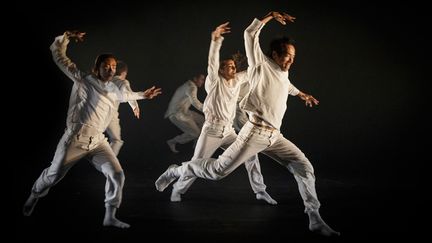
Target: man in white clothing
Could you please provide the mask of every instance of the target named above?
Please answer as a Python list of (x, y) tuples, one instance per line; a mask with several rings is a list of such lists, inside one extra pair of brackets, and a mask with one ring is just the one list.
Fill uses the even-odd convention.
[[(200, 158), (209, 158), (221, 146), (225, 148), (235, 141), (237, 136), (233, 127), (233, 122), (234, 118), (241, 85), (247, 81), (247, 72), (236, 73), (236, 65), (233, 59), (229, 59), (219, 62), (220, 50), (224, 38), (221, 34), (230, 33), (229, 29), (228, 22), (217, 27), (212, 33), (211, 38), (211, 42), (208, 59), (208, 75), (205, 82), (205, 88), (207, 95), (203, 105), (203, 109), (205, 116), (205, 122), (196, 146), (192, 160)], [(254, 155), (245, 162), (251, 186), (257, 198), (264, 200), (270, 204), (278, 204), (266, 191), (266, 186), (263, 181), (258, 156)], [(196, 179), (196, 177), (189, 177), (187, 178), (181, 178), (173, 185), (173, 189), (171, 195), (171, 201), (181, 201), (181, 194), (184, 194)]]
[(160, 88), (153, 87), (143, 92), (136, 92), (122, 91), (112, 82), (116, 69), (116, 58), (111, 54), (102, 54), (97, 57), (91, 74), (84, 73), (65, 55), (70, 38), (82, 42), (85, 33), (76, 31), (66, 31), (63, 35), (56, 37), (50, 48), (54, 61), (61, 70), (73, 81), (73, 85), (70, 98), (65, 132), (59, 142), (53, 159), (50, 166), (44, 170), (33, 185), (30, 195), (23, 206), (23, 213), (26, 217), (31, 215), (39, 198), (46, 196), (49, 190), (63, 178), (72, 166), (82, 158), (86, 157), (90, 158), (93, 165), (106, 176), (105, 195), (105, 214), (103, 222), (103, 226), (112, 226), (127, 229), (130, 225), (121, 221), (116, 218), (116, 213), (121, 203), (124, 180), (124, 174), (119, 161), (105, 138), (104, 133), (117, 108), (115, 103), (141, 99), (151, 99), (161, 93)]
[(184, 144), (197, 139), (199, 137), (204, 120), (204, 116), (194, 111), (189, 109), (192, 104), (197, 110), (202, 111), (203, 109), (203, 104), (197, 99), (197, 89), (203, 85), (205, 77), (203, 74), (199, 74), (186, 82), (182, 85), (178, 87), (170, 101), (169, 105), (164, 117), (167, 118), (184, 133), (166, 141), (171, 151), (175, 153), (179, 152), (176, 148), (176, 143)]
[[(121, 136), (121, 129), (118, 110), (120, 102), (116, 104), (117, 109), (113, 117), (106, 130), (109, 139), (110, 145), (112, 149), (116, 156), (118, 156), (120, 150), (124, 143)], [(116, 68), (116, 75), (112, 81), (121, 91), (125, 90), (131, 92), (130, 82), (126, 79), (128, 72), (128, 67), (126, 63), (118, 60)], [(128, 102), (133, 112), (135, 117), (139, 119), (140, 117), (140, 111), (138, 103), (136, 100), (128, 101)]]
[(279, 22), (285, 25), (286, 21), (293, 22), (295, 18), (285, 13), (271, 12), (260, 20), (255, 19), (244, 33), (246, 54), (248, 61), (248, 70), (251, 88), (249, 92), (240, 105), (248, 112), (249, 120), (240, 131), (236, 140), (218, 159), (199, 159), (184, 163), (182, 166), (172, 165), (161, 175), (155, 183), (157, 190), (162, 191), (177, 178), (185, 178), (192, 176), (214, 180), (218, 180), (228, 175), (253, 155), (259, 152), (264, 153), (278, 162), (290, 171), (295, 177), (309, 220), (309, 230), (326, 236), (339, 235), (339, 233), (330, 228), (321, 217), (319, 213), (320, 204), (315, 189), (315, 179), (313, 166), (300, 149), (282, 135), (279, 130), (287, 107), (288, 95), (297, 96), (304, 100), (306, 105), (311, 107), (318, 104), (318, 100), (312, 96), (298, 90), (290, 81), (288, 77), (288, 71), (295, 58), (295, 47), (288, 37), (272, 40), (268, 57), (262, 52), (259, 42), (259, 37), (261, 30), (267, 22), (274, 18)]

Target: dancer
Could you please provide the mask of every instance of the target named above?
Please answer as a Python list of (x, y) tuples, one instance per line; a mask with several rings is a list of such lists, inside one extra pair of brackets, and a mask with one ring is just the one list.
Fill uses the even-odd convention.
[(125, 177), (120, 163), (103, 134), (112, 118), (116, 103), (140, 99), (151, 99), (162, 93), (160, 88), (153, 87), (143, 92), (136, 92), (120, 91), (116, 85), (111, 82), (114, 76), (116, 68), (116, 58), (111, 54), (102, 54), (97, 57), (91, 74), (82, 73), (66, 55), (67, 48), (70, 38), (82, 42), (85, 32), (67, 31), (62, 35), (57, 37), (50, 47), (54, 61), (57, 65), (73, 82), (72, 92), (71, 92), (65, 132), (59, 142), (53, 159), (50, 166), (44, 170), (33, 185), (31, 192), (23, 207), (23, 213), (26, 217), (31, 215), (39, 198), (46, 196), (49, 190), (63, 178), (72, 166), (82, 158), (89, 156), (94, 167), (102, 172), (106, 178), (105, 195), (105, 214), (103, 222), (103, 226), (112, 226), (127, 229), (130, 225), (117, 219), (116, 214), (122, 200), (122, 193)]
[(283, 25), (287, 22), (294, 22), (295, 18), (287, 14), (272, 11), (260, 20), (254, 19), (252, 23), (244, 32), (246, 54), (248, 61), (248, 70), (251, 87), (250, 91), (242, 101), (241, 106), (248, 112), (249, 120), (240, 131), (236, 140), (218, 159), (199, 159), (184, 163), (180, 166), (173, 164), (159, 177), (155, 183), (157, 190), (162, 191), (177, 178), (184, 178), (192, 176), (214, 180), (218, 180), (228, 175), (251, 156), (259, 152), (263, 152), (278, 162), (290, 171), (295, 177), (309, 220), (309, 230), (327, 236), (340, 234), (327, 225), (321, 217), (319, 211), (320, 205), (315, 188), (315, 178), (313, 166), (300, 149), (282, 135), (279, 130), (286, 110), (288, 95), (297, 96), (305, 101), (306, 106), (311, 107), (320, 103), (313, 96), (300, 91), (288, 80), (288, 71), (293, 63), (295, 56), (295, 48), (291, 40), (285, 37), (273, 40), (270, 45), (270, 51), (267, 56), (262, 52), (259, 42), (259, 37), (261, 30), (269, 20), (275, 19)]
[(184, 133), (166, 141), (170, 149), (174, 154), (179, 152), (176, 148), (176, 143), (184, 144), (197, 139), (199, 137), (202, 126), (204, 122), (204, 116), (196, 112), (189, 109), (192, 104), (197, 110), (202, 111), (203, 104), (197, 99), (197, 90), (203, 85), (205, 77), (203, 74), (198, 74), (191, 80), (189, 80), (179, 87), (177, 89), (172, 97), (167, 110), (165, 114), (165, 118), (170, 118), (168, 119)]
[[(209, 158), (221, 146), (225, 148), (236, 140), (237, 135), (234, 130), (233, 125), (233, 120), (235, 116), (237, 103), (241, 85), (247, 82), (247, 74), (245, 71), (240, 73), (236, 73), (236, 65), (233, 59), (227, 59), (220, 62), (219, 58), (220, 50), (224, 38), (221, 34), (230, 33), (228, 22), (218, 26), (212, 33), (208, 61), (208, 75), (205, 82), (205, 89), (207, 93), (203, 108), (205, 116), (205, 122), (196, 146), (192, 160), (200, 158)], [(244, 163), (247, 170), (251, 186), (255, 194), (257, 199), (265, 200), (268, 204), (278, 204), (266, 191), (266, 186), (263, 181), (258, 156), (254, 155)], [(190, 177), (186, 178), (181, 178), (173, 185), (173, 189), (171, 195), (171, 201), (176, 202), (181, 201), (181, 194), (184, 194), (196, 179), (196, 177)]]

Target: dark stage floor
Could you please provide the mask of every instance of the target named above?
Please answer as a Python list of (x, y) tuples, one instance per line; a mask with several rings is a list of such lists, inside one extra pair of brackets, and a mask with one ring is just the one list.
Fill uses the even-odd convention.
[(269, 192), (278, 202), (277, 206), (268, 205), (262, 201), (256, 200), (250, 188), (244, 165), (228, 177), (218, 182), (198, 180), (180, 203), (170, 203), (169, 198), (171, 187), (162, 193), (155, 190), (154, 181), (166, 168), (171, 160), (180, 162), (190, 156), (192, 150), (188, 144), (180, 147), (184, 152), (175, 155), (170, 153), (166, 147), (153, 150), (161, 157), (153, 156), (141, 161), (133, 158), (131, 149), (138, 149), (133, 145), (126, 145), (121, 153), (126, 176), (123, 203), (118, 213), (119, 218), (132, 225), (131, 229), (121, 230), (102, 226), (104, 189), (104, 177), (95, 170), (84, 160), (77, 164), (63, 180), (51, 190), (48, 196), (40, 200), (32, 217), (23, 217), (19, 212), (33, 181), (43, 167), (26, 170), (28, 179), (20, 181), (21, 194), (17, 203), (15, 223), (15, 241), (57, 241), (58, 237), (62, 239), (83, 239), (92, 238), (105, 242), (155, 241), (166, 242), (173, 241), (206, 242), (235, 241), (242, 242), (291, 242), (301, 240), (305, 242), (338, 241), (346, 242), (361, 241), (378, 238), (391, 239), (403, 237), (418, 238), (422, 232), (418, 219), (422, 210), (414, 200), (416, 189), (409, 186), (412, 182), (406, 181), (403, 186), (387, 181), (388, 177), (377, 178), (366, 171), (358, 174), (347, 168), (336, 172), (316, 171), (318, 196), (322, 204), (321, 215), (333, 228), (341, 232), (341, 236), (337, 238), (327, 238), (316, 235), (308, 231), (308, 221), (293, 177), (279, 165), (264, 156), (260, 156), (262, 169)]

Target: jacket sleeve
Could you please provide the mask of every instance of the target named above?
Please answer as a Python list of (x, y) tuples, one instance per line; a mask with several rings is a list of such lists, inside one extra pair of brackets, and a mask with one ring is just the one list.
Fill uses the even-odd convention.
[(207, 92), (208, 92), (215, 83), (219, 78), (220, 56), (220, 51), (224, 37), (220, 37), (215, 40), (212, 39), (211, 42), (209, 50), (208, 59), (208, 65), (207, 69), (208, 75), (205, 82), (205, 88)]
[(252, 23), (248, 26), (244, 32), (244, 36), (245, 48), (247, 58), (249, 67), (254, 67), (265, 61), (265, 56), (261, 49), (259, 42), (259, 37), (261, 30), (264, 26), (264, 24), (260, 21), (258, 19), (254, 19)]
[(83, 78), (85, 74), (79, 70), (73, 62), (67, 57), (66, 52), (69, 41), (68, 37), (64, 34), (64, 35), (56, 37), (54, 41), (51, 45), (50, 48), (52, 55), (54, 61), (61, 71), (67, 75), (72, 81), (77, 82), (82, 82), (82, 78)]

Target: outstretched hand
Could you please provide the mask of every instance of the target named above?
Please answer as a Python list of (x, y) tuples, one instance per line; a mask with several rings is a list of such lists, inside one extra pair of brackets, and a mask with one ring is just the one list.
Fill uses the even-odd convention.
[(212, 33), (212, 39), (215, 40), (218, 38), (220, 38), (223, 34), (232, 32), (230, 31), (229, 22), (227, 22), (225, 23), (220, 25), (216, 27), (216, 28)]
[(293, 23), (296, 18), (297, 17), (290, 16), (289, 14), (282, 12), (283, 13), (275, 12), (271, 12), (272, 17), (277, 21), (284, 25), (286, 25), (286, 22), (291, 22)]
[(84, 34), (85, 36), (86, 32), (82, 32), (75, 30), (73, 31), (66, 31), (65, 34), (69, 39), (74, 39), (76, 43), (77, 42), (80, 41), (81, 43), (84, 39)]
[(140, 118), (140, 108), (138, 107), (136, 107), (133, 111), (135, 117), (138, 119)]
[(161, 88), (157, 88), (154, 86), (144, 91), (144, 95), (145, 99), (152, 99), (162, 93), (161, 90)]
[(294, 22), (296, 18), (297, 17), (295, 17), (283, 12), (271, 11), (261, 20), (265, 22), (265, 23), (269, 21), (269, 20), (273, 18), (277, 21), (283, 25), (286, 25), (287, 22)]
[(300, 91), (299, 96), (300, 98), (305, 101), (305, 105), (311, 107), (313, 107), (313, 105), (318, 105), (319, 103), (320, 102), (311, 95), (301, 92)]

